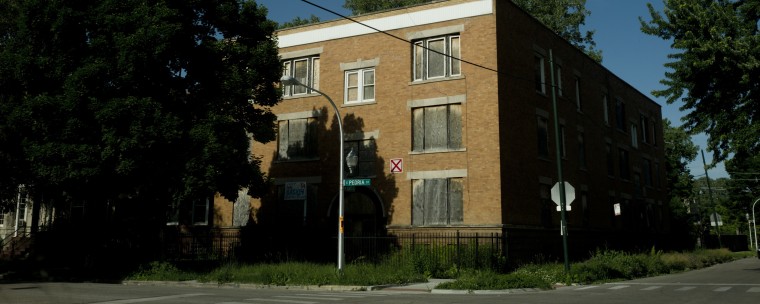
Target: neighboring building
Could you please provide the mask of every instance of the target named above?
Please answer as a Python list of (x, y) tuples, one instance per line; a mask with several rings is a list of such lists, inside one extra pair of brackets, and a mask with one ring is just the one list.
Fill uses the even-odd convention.
[[(272, 109), (278, 116), (279, 140), (267, 144), (253, 143), (252, 152), (273, 182), (273, 191), (267, 196), (252, 201), (252, 221), (261, 226), (282, 229), (298, 227), (335, 234), (338, 194), (338, 159), (352, 151), (358, 155), (358, 165), (347, 177), (369, 179), (372, 185), (351, 187), (346, 191), (345, 236), (409, 232), (452, 231), (507, 234), (511, 251), (555, 250), (560, 245), (559, 214), (549, 192), (557, 180), (550, 63), (553, 54), (560, 129), (561, 155), (564, 179), (574, 186), (577, 195), (568, 217), (572, 248), (587, 253), (590, 246), (647, 244), (670, 230), (663, 180), (664, 158), (660, 106), (534, 19), (510, 1), (478, 0), (451, 0), (352, 17), (358, 22), (339, 20), (281, 30), (278, 37), (284, 72), (330, 96), (339, 107), (345, 130), (345, 151), (338, 153), (338, 128), (334, 111), (324, 97), (301, 86), (285, 87), (283, 101)], [(219, 198), (215, 199), (219, 226), (230, 225), (231, 204)]]

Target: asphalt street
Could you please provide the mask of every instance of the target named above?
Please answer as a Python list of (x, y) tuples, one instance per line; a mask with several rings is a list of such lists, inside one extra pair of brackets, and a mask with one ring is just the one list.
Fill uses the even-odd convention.
[(748, 258), (699, 270), (663, 276), (604, 284), (561, 287), (551, 291), (516, 290), (482, 291), (471, 294), (465, 291), (429, 290), (436, 284), (430, 283), (402, 286), (387, 286), (368, 291), (357, 291), (345, 286), (319, 287), (263, 288), (255, 285), (236, 285), (153, 283), (143, 285), (127, 284), (61, 283), (26, 283), (0, 284), (0, 303), (51, 303), (128, 304), (132, 303), (247, 304), (329, 304), (362, 303), (531, 303), (539, 304), (576, 303), (592, 304), (597, 303), (708, 303), (755, 304), (760, 303), (760, 259)]

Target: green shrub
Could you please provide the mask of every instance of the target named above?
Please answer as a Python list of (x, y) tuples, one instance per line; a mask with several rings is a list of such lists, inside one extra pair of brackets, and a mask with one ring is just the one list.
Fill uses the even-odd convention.
[(531, 288), (536, 288), (547, 289), (551, 288), (551, 282), (545, 280), (539, 276), (531, 275), (501, 274), (488, 270), (478, 270), (476, 271), (466, 271), (462, 273), (458, 280), (451, 282), (442, 283), (436, 288), (445, 289), (470, 290), (499, 290), (508, 289)]
[(191, 280), (197, 277), (197, 274), (181, 270), (173, 264), (166, 262), (159, 262), (155, 261), (140, 267), (137, 271), (129, 275), (126, 279), (134, 280), (149, 281), (182, 281)]

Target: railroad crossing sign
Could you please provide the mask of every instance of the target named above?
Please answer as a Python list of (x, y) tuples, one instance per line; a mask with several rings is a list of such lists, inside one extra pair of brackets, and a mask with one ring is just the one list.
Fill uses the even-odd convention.
[[(570, 204), (574, 201), (575, 197), (575, 190), (573, 186), (569, 182), (565, 181), (564, 184), (565, 194), (566, 212), (571, 210)], [(554, 201), (557, 206), (557, 211), (561, 211), (560, 185), (558, 181), (551, 189), (551, 195), (552, 201)]]

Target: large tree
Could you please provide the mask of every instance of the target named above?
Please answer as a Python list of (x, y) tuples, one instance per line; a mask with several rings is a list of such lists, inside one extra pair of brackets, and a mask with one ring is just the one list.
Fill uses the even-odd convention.
[(581, 32), (580, 27), (585, 24), (585, 18), (592, 13), (585, 8), (586, 0), (511, 0), (560, 36), (587, 54), (597, 62), (602, 62), (602, 54), (601, 50), (595, 49), (596, 44), (593, 38), (594, 31)]
[(642, 32), (670, 41), (675, 53), (668, 56), (673, 60), (665, 65), (669, 70), (661, 82), (666, 85), (665, 89), (653, 92), (656, 97), (667, 97), (667, 103), (684, 102), (680, 109), (688, 112), (684, 118), (684, 127), (692, 134), (703, 132), (708, 135), (707, 148), (715, 154), (714, 162), (727, 159), (731, 155), (756, 155), (760, 150), (760, 81), (760, 39), (758, 25), (760, 14), (760, 0), (665, 0), (663, 12), (656, 11), (652, 5), (648, 4), (651, 17), (650, 21), (641, 20)]
[(673, 218), (673, 231), (677, 234), (685, 234), (695, 237), (701, 232), (693, 229), (693, 224), (699, 220), (700, 211), (698, 205), (693, 204), (694, 188), (694, 180), (687, 166), (691, 162), (697, 157), (698, 149), (686, 131), (679, 127), (674, 127), (668, 119), (663, 119), (663, 136), (665, 143), (665, 168), (666, 180), (668, 189), (667, 194), (667, 198)]
[(277, 24), (266, 19), (266, 9), (252, 1), (242, 0), (203, 1), (199, 0), (142, 1), (134, 0), (68, 1), (52, 0), (0, 0), (0, 162), (4, 197), (12, 195), (17, 185), (23, 184), (35, 198), (85, 200), (89, 203), (116, 200), (156, 206), (153, 216), (161, 217), (162, 206), (170, 202), (184, 202), (219, 193), (234, 201), (240, 188), (249, 188), (254, 196), (265, 178), (249, 151), (250, 139), (264, 142), (274, 140), (274, 116), (268, 108), (279, 101), (276, 86), (281, 70), (273, 32)]
[(688, 168), (688, 164), (695, 160), (698, 154), (698, 147), (693, 143), (689, 134), (680, 127), (674, 127), (668, 119), (663, 119), (663, 127), (665, 146), (665, 166), (667, 183), (669, 188), (668, 194), (669, 200), (675, 203), (683, 203), (684, 200), (692, 196), (693, 184), (693, 179)]
[[(511, 0), (516, 4), (525, 10), (556, 33), (586, 53), (598, 62), (602, 62), (602, 54), (600, 50), (595, 49), (595, 43), (593, 39), (594, 31), (581, 32), (580, 27), (585, 24), (585, 19), (591, 12), (585, 8), (586, 0)], [(390, 9), (434, 1), (435, 0), (389, 0), (385, 1), (367, 0), (345, 0), (344, 7), (352, 11), (353, 14), (362, 14), (381, 10)]]

